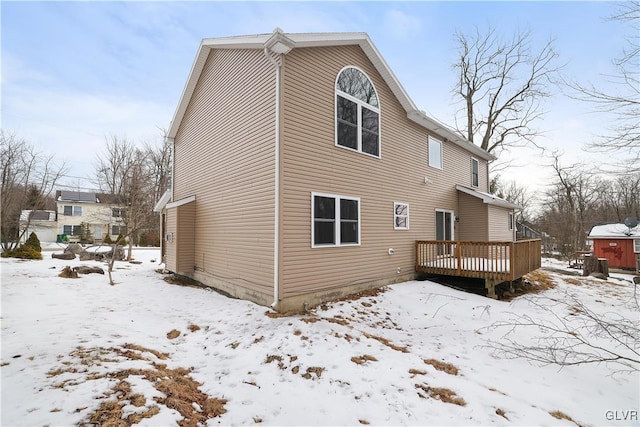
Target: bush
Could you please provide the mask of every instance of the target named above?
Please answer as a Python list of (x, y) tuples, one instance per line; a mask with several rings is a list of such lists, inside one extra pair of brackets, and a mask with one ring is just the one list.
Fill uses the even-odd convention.
[(109, 245), (113, 244), (113, 242), (109, 234), (107, 233), (104, 238), (103, 240), (103, 244), (109, 244)]
[(126, 237), (121, 234), (119, 234), (115, 243), (120, 245), (124, 245), (126, 242)]
[(157, 232), (145, 232), (140, 235), (139, 244), (139, 246), (145, 247), (149, 246), (158, 247), (160, 246), (160, 240), (159, 236)]
[(32, 232), (26, 242), (25, 245), (31, 247), (35, 249), (40, 253), (42, 250), (40, 241), (35, 232)]
[(40, 251), (33, 247), (25, 244), (20, 246), (20, 247), (11, 251), (6, 251), (2, 253), (2, 257), (5, 258), (10, 257), (24, 259), (32, 259), (41, 260), (42, 258)]

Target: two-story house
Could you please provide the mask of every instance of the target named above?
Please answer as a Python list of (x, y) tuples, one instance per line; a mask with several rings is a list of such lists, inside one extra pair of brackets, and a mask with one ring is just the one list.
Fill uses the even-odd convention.
[(366, 33), (286, 34), (277, 28), (274, 33), (202, 40), (167, 135), (174, 146), (173, 185), (163, 211), (165, 264), (168, 270), (245, 299), (283, 311), (297, 310), (353, 292), (415, 278), (417, 266), (427, 267), (429, 262), (462, 253), (453, 242), (435, 249), (434, 253), (419, 259), (418, 241), (451, 242), (455, 241), (506, 242), (508, 246), (515, 241), (514, 211), (518, 206), (488, 194), (488, 163), (495, 158), (417, 109)]
[(81, 192), (58, 190), (56, 194), (58, 233), (71, 236), (71, 240), (77, 240), (83, 231), (90, 235), (84, 237), (93, 242), (101, 242), (108, 234), (114, 238), (126, 231), (122, 217), (124, 213), (124, 207), (119, 201), (117, 195), (88, 192)]

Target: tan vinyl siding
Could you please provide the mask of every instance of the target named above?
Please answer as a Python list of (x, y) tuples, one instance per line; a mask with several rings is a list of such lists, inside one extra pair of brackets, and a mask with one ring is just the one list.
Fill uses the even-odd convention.
[[(177, 271), (177, 246), (174, 238), (177, 233), (177, 208), (166, 209), (166, 236), (163, 236), (165, 240), (166, 260), (165, 264), (167, 269), (174, 272)], [(170, 239), (166, 238), (171, 235)]]
[(488, 205), (478, 198), (462, 192), (458, 192), (458, 210), (459, 222), (457, 223), (458, 235), (456, 236), (457, 240), (466, 241), (484, 241), (488, 240), (488, 231), (487, 227), (488, 221)]
[(238, 284), (260, 294), (272, 294), (273, 279), (274, 205), (274, 146), (275, 78), (274, 69), (261, 50), (215, 50), (210, 53), (175, 139), (175, 179), (174, 200), (195, 195), (195, 268), (198, 274)]
[[(349, 285), (393, 278), (413, 271), (415, 240), (435, 238), (435, 209), (458, 210), (456, 183), (468, 184), (470, 178), (469, 153), (453, 144), (444, 143), (444, 170), (428, 167), (428, 132), (407, 119), (406, 113), (361, 50), (353, 45), (344, 47), (294, 49), (285, 58), (284, 73), (282, 133), (282, 169), (281, 204), (282, 208), (281, 241), (281, 297), (287, 297)], [(338, 72), (346, 65), (358, 66), (370, 77), (378, 93), (381, 113), (381, 159), (335, 146), (335, 82)], [(360, 198), (361, 245), (356, 247), (311, 248), (311, 192)], [(410, 230), (393, 230), (393, 202), (407, 202), (410, 206)], [(396, 251), (394, 255), (387, 254), (390, 247)], [(430, 184), (424, 184), (424, 177), (429, 177)]]
[(176, 245), (177, 250), (176, 257), (176, 268), (175, 272), (179, 274), (188, 275), (193, 273), (195, 264), (195, 224), (196, 202), (193, 202), (177, 207), (177, 222)]
[(493, 241), (510, 241), (514, 240), (513, 235), (513, 230), (509, 230), (508, 223), (508, 214), (513, 210), (511, 210), (490, 205), (488, 206), (489, 226), (489, 236), (488, 240)]

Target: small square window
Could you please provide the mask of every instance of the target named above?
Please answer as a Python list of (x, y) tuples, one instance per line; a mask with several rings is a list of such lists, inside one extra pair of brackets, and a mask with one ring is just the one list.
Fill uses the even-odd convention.
[(394, 205), (394, 229), (399, 230), (409, 230), (409, 205), (406, 203), (399, 203), (395, 202)]
[(442, 142), (434, 138), (429, 137), (429, 148), (428, 152), (429, 158), (429, 166), (441, 169), (443, 168), (443, 149)]

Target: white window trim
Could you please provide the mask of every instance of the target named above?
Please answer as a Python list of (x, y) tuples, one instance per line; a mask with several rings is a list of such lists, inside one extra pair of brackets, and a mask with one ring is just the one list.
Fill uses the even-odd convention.
[[(361, 245), (362, 238), (361, 233), (361, 203), (359, 197), (355, 197), (332, 194), (316, 192), (312, 192), (310, 201), (311, 211), (311, 248), (329, 248), (336, 247), (359, 246)], [(334, 238), (335, 244), (315, 244), (315, 217), (314, 200), (316, 196), (329, 198), (333, 198), (336, 200), (335, 207), (335, 217)], [(358, 243), (340, 243), (340, 203), (338, 203), (340, 199), (358, 201), (358, 227), (357, 231), (358, 235)]]
[[(479, 160), (473, 157), (471, 157), (471, 186), (477, 188), (479, 187), (480, 170), (479, 166), (480, 164)], [(477, 166), (477, 183), (474, 183), (474, 162)]]
[[(455, 241), (455, 211), (451, 210), (437, 208), (436, 207), (435, 212), (450, 213), (451, 215), (451, 223), (450, 227), (451, 239), (453, 241)], [(436, 222), (434, 230), (434, 236), (437, 236), (437, 229), (438, 225), (436, 220)], [(437, 218), (437, 214), (436, 217), (434, 218)]]
[(634, 253), (640, 253), (640, 239), (634, 239)]
[[(443, 141), (440, 140), (429, 135), (428, 140), (428, 162), (429, 166), (434, 168), (436, 169), (443, 170), (444, 168), (444, 145)], [(436, 166), (431, 164), (431, 143), (432, 141), (440, 144), (440, 166)]]
[[(409, 204), (405, 202), (394, 202), (393, 221), (395, 231), (396, 230), (409, 230), (410, 224), (410, 213)], [(398, 205), (404, 205), (407, 207), (406, 222), (406, 227), (401, 227), (397, 226), (397, 223), (396, 218), (402, 215), (397, 215), (396, 210)]]
[[(337, 147), (362, 154), (379, 159), (382, 157), (382, 136), (381, 113), (381, 102), (376, 88), (372, 80), (366, 72), (360, 68), (355, 66), (350, 65), (342, 68), (338, 73), (335, 80), (334, 85), (334, 145)], [(338, 144), (338, 118), (337, 120), (338, 107), (337, 94), (357, 104), (357, 118), (358, 122), (357, 131), (357, 150)], [(378, 101), (379, 107), (375, 107), (347, 93), (337, 89), (337, 82), (342, 72), (348, 68), (353, 68), (363, 73), (367, 78), (373, 87)], [(362, 151), (362, 105), (378, 114), (378, 156)]]

